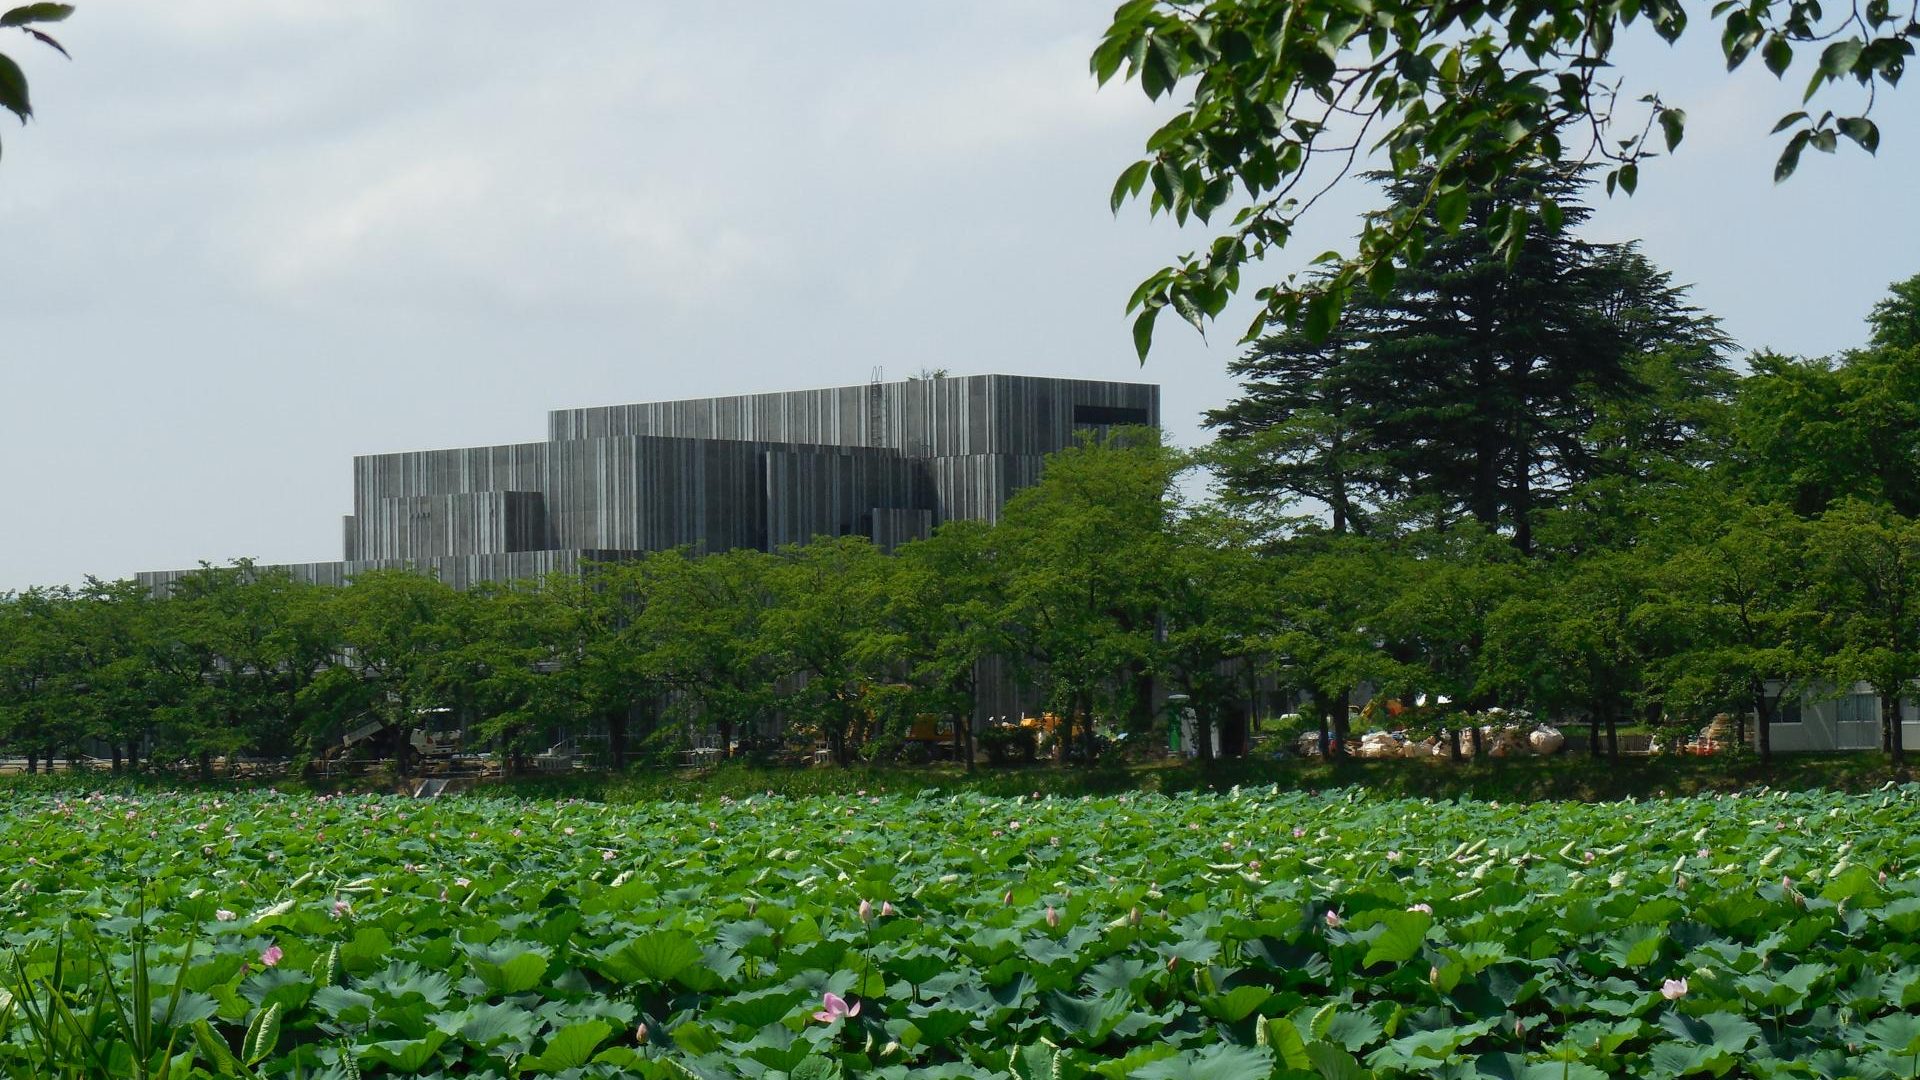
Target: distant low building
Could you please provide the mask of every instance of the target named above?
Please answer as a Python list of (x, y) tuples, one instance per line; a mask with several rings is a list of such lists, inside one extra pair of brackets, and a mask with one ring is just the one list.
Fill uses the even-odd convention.
[[(1775, 752), (1854, 750), (1880, 750), (1884, 733), (1880, 697), (1868, 683), (1860, 682), (1847, 687), (1819, 686), (1778, 702), (1770, 729), (1770, 745)], [(1920, 708), (1911, 696), (1900, 701), (1903, 743), (1909, 750), (1920, 746)], [(1777, 695), (1781, 686), (1769, 685), (1769, 693)]]
[[(343, 560), (287, 566), (299, 578), (333, 585), (373, 568), (408, 567), (429, 571), (455, 587), (540, 576), (595, 561), (684, 546), (710, 551), (744, 548), (768, 550), (822, 536), (864, 535), (886, 549), (925, 536), (941, 522), (956, 519), (996, 520), (1012, 493), (1036, 481), (1045, 455), (1070, 446), (1082, 432), (1159, 422), (1159, 389), (1156, 385), (1007, 375), (928, 378), (811, 390), (558, 410), (550, 413), (547, 440), (529, 443), (369, 455), (354, 459), (354, 512), (345, 518)], [(141, 572), (137, 580), (157, 593), (191, 570)]]

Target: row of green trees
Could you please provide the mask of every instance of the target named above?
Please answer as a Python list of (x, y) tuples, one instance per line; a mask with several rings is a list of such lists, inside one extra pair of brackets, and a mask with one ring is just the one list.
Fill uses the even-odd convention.
[[(1364, 684), (1387, 696), (1448, 698), (1466, 712), (1498, 704), (1591, 723), (1596, 748), (1625, 721), (1698, 723), (1718, 712), (1757, 716), (1760, 753), (1781, 699), (1864, 679), (1892, 705), (1920, 674), (1920, 524), (1887, 506), (1847, 497), (1811, 516), (1718, 482), (1713, 474), (1629, 501), (1640, 518), (1630, 545), (1586, 541), (1618, 531), (1585, 504), (1554, 511), (1535, 553), (1471, 522), (1380, 537), (1305, 528), (1283, 537), (1215, 502), (1187, 505), (1179, 476), (1194, 460), (1137, 432), (1056, 455), (1041, 484), (1014, 499), (1002, 523), (955, 522), (889, 556), (859, 538), (824, 539), (778, 552), (665, 553), (536, 582), (455, 591), (425, 574), (370, 571), (343, 588), (312, 586), (250, 563), (201, 570), (160, 600), (129, 581), (26, 591), (0, 600), (0, 747), (41, 761), (102, 748), (115, 763), (204, 761), (239, 754), (317, 756), (369, 716), (404, 730), (426, 710), (450, 709), (482, 743), (520, 764), (564, 730), (603, 734), (613, 765), (678, 749), (696, 729), (753, 747), (778, 713), (782, 737), (815, 736), (842, 762), (893, 749), (915, 717), (942, 717), (965, 737), (981, 659), (1001, 656), (1082, 739), (1097, 718), (1144, 733), (1152, 727), (1149, 678), (1189, 695), (1205, 720), (1246, 700), (1255, 674), (1306, 695), (1334, 741), (1344, 741), (1348, 694)], [(1746, 380), (1756, 394), (1781, 376), (1760, 374)], [(1886, 747), (1902, 752), (1890, 710)]]
[(1219, 437), (1201, 452), (1176, 451), (1148, 430), (1126, 431), (1058, 453), (996, 523), (954, 522), (888, 556), (858, 538), (825, 539), (776, 552), (664, 553), (537, 582), (457, 591), (410, 572), (365, 573), (343, 588), (317, 588), (250, 564), (204, 569), (160, 599), (125, 581), (0, 596), (0, 748), (39, 760), (102, 747), (117, 761), (203, 762), (238, 753), (317, 755), (371, 717), (403, 730), (427, 710), (448, 710), (509, 761), (522, 762), (562, 731), (601, 735), (614, 765), (683, 745), (694, 730), (755, 747), (776, 717), (784, 738), (817, 738), (839, 762), (891, 751), (917, 717), (949, 720), (964, 756), (985, 660), (1065, 722), (1058, 743), (1093, 756), (1095, 720), (1140, 733), (1155, 726), (1153, 685), (1188, 695), (1204, 724), (1249, 701), (1258, 684), (1303, 698), (1329, 744), (1346, 744), (1347, 701), (1359, 688), (1474, 712), (1498, 705), (1587, 723), (1596, 753), (1626, 723), (1697, 725), (1719, 712), (1755, 718), (1761, 755), (1783, 703), (1865, 682), (1880, 694), (1885, 749), (1903, 757), (1898, 709), (1920, 669), (1920, 277), (1898, 285), (1872, 310), (1868, 343), (1833, 358), (1754, 355), (1737, 371), (1720, 328), (1632, 246), (1582, 241), (1579, 174), (1565, 171), (1528, 177), (1564, 209), (1564, 222), (1537, 224), (1512, 262), (1481, 207), (1411, 206), (1409, 212), (1463, 215), (1409, 273), (1351, 300), (1349, 318), (1328, 338), (1283, 333), (1260, 341), (1236, 366), (1243, 392), (1208, 418)]
[(938, 721), (969, 759), (977, 676), (984, 657), (998, 656), (1085, 731), (1092, 714), (1144, 715), (1156, 621), (1167, 589), (1140, 571), (1170, 540), (1179, 457), (1143, 430), (1128, 440), (1073, 449), (1055, 458), (1045, 483), (1020, 495), (997, 525), (962, 521), (888, 556), (860, 537), (826, 538), (773, 553), (669, 551), (536, 581), (456, 590), (427, 575), (397, 570), (362, 573), (342, 588), (303, 584), (284, 571), (246, 563), (201, 569), (158, 598), (132, 582), (100, 582), (0, 596), (0, 748), (37, 762), (93, 751), (123, 763), (210, 762), (230, 755), (319, 756), (370, 718), (403, 732), (445, 709), (483, 743), (518, 764), (566, 731), (603, 737), (612, 764), (677, 750), (693, 731), (718, 732), (720, 746), (762, 744), (776, 717), (782, 740), (815, 737), (841, 762), (894, 748), (914, 719)]

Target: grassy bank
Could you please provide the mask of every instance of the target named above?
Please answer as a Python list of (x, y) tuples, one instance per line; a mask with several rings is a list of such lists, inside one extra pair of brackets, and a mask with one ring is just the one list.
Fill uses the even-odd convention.
[[(1523, 802), (1546, 800), (1598, 801), (1751, 789), (1863, 791), (1914, 775), (1894, 771), (1879, 753), (1781, 756), (1769, 770), (1750, 758), (1654, 757), (1611, 761), (1580, 756), (1455, 764), (1442, 760), (1355, 761), (1334, 765), (1313, 761), (1231, 760), (1205, 768), (1193, 763), (1165, 761), (1105, 765), (1089, 769), (1041, 765), (966, 771), (953, 767), (763, 768), (732, 764), (712, 768), (532, 776), (482, 781), (470, 789), (492, 795), (628, 803), (746, 796), (771, 792), (792, 796), (906, 793), (928, 790), (1010, 796), (1038, 793), (1066, 796), (1113, 794), (1135, 791), (1174, 793), (1259, 785), (1307, 791), (1360, 785), (1386, 796)], [(126, 776), (97, 773), (4, 778), (0, 790), (243, 790), (262, 786), (253, 781), (219, 780), (208, 782), (171, 774)], [(319, 792), (396, 790), (398, 785), (373, 781), (343, 784), (283, 779), (267, 785), (281, 791)]]
[(1456, 765), (1443, 761), (1358, 761), (1337, 765), (1303, 761), (1222, 761), (1207, 769), (1188, 763), (1158, 762), (1079, 769), (1040, 766), (967, 772), (954, 768), (870, 768), (786, 770), (733, 766), (673, 772), (505, 779), (483, 785), (483, 790), (532, 796), (628, 802), (746, 796), (773, 791), (791, 795), (878, 794), (934, 789), (1010, 796), (1037, 792), (1056, 795), (1109, 794), (1133, 791), (1182, 792), (1271, 784), (1290, 791), (1362, 786), (1390, 796), (1518, 801), (1560, 800), (1593, 801), (1753, 789), (1864, 791), (1909, 775), (1896, 773), (1879, 754), (1783, 756), (1768, 770), (1754, 760), (1668, 757), (1624, 759), (1618, 762), (1572, 757)]

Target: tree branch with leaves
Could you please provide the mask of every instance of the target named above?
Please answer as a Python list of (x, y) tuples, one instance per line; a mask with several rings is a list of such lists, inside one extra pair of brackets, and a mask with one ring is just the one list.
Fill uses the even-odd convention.
[[(1651, 92), (1633, 101), (1612, 67), (1617, 41), (1640, 24), (1671, 44), (1687, 32), (1692, 21), (1683, 0), (1130, 0), (1119, 7), (1090, 62), (1097, 81), (1136, 81), (1151, 100), (1187, 99), (1145, 143), (1146, 156), (1125, 168), (1112, 191), (1112, 208), (1144, 196), (1151, 212), (1208, 224), (1230, 212), (1228, 226), (1206, 245), (1147, 277), (1129, 299), (1135, 347), (1144, 362), (1159, 314), (1168, 308), (1203, 332), (1241, 288), (1243, 270), (1286, 245), (1304, 216), (1365, 157), (1397, 179), (1420, 178), (1420, 195), (1365, 214), (1356, 251), (1320, 255), (1321, 273), (1259, 288), (1247, 341), (1282, 323), (1324, 338), (1358, 282), (1385, 296), (1399, 270), (1419, 261), (1434, 219), (1450, 234), (1478, 198), (1492, 199), (1492, 226), (1508, 259), (1516, 257), (1535, 220), (1558, 232), (1563, 214), (1549, 192), (1515, 192), (1504, 180), (1571, 161), (1604, 164), (1607, 191), (1635, 192), (1642, 162), (1679, 148), (1686, 114)], [(1830, 14), (1815, 0), (1722, 0), (1710, 9), (1730, 71), (1757, 53), (1777, 78), (1810, 57), (1804, 109), (1781, 117), (1773, 132), (1787, 136), (1774, 175), (1784, 181), (1808, 147), (1831, 153), (1842, 136), (1875, 153), (1881, 136), (1870, 115), (1877, 90), (1896, 86), (1920, 36), (1920, 6), (1868, 0)], [(1859, 83), (1867, 98), (1851, 116), (1814, 104), (1842, 80)]]

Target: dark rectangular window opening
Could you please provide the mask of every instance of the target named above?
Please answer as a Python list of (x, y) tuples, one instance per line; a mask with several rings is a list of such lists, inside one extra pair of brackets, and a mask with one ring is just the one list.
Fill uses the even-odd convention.
[(1102, 426), (1145, 425), (1149, 423), (1148, 409), (1140, 408), (1075, 404), (1073, 411), (1073, 421), (1076, 426)]
[(1802, 709), (1802, 699), (1798, 696), (1791, 698), (1782, 698), (1778, 700), (1775, 716), (1773, 722), (1777, 724), (1799, 724), (1803, 722)]

